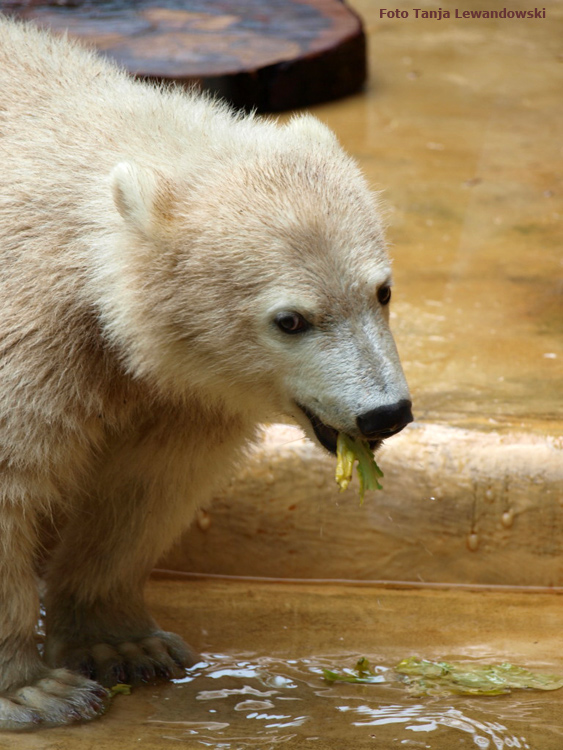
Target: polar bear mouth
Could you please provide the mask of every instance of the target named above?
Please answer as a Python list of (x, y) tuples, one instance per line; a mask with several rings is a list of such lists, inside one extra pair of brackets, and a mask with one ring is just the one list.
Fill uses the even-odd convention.
[[(316, 437), (320, 444), (330, 452), (336, 455), (337, 447), (337, 438), (340, 431), (326, 424), (315, 414), (301, 404), (297, 404), (306, 416), (310, 422)], [(371, 450), (377, 449), (381, 443), (381, 440), (368, 440)]]
[(320, 444), (333, 454), (336, 454), (338, 430), (327, 425), (315, 414), (302, 405), (298, 404), (299, 407), (304, 413), (310, 422), (314, 432)]

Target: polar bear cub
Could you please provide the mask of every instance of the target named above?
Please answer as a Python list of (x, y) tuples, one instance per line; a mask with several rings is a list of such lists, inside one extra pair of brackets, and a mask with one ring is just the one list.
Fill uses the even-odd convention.
[[(103, 711), (107, 685), (177, 676), (191, 662), (190, 650), (178, 636), (162, 631), (144, 608), (143, 583), (159, 556), (171, 545), (244, 451), (261, 422), (290, 418), (332, 453), (339, 430), (369, 440), (373, 448), (411, 421), (409, 394), (388, 323), (391, 276), (378, 209), (362, 175), (328, 129), (311, 116), (298, 116), (285, 125), (232, 113), (226, 106), (194, 93), (139, 83), (93, 53), (34, 28), (0, 19), (0, 602), (0, 730), (50, 726), (91, 718)], [(45, 519), (54, 527), (57, 542), (44, 570), (46, 618), (45, 658), (38, 653), (33, 632), (39, 608), (35, 568)]]

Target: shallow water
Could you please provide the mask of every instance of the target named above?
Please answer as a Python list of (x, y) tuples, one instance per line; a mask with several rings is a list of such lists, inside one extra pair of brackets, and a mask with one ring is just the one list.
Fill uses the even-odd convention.
[[(131, 695), (116, 695), (107, 713), (99, 721), (17, 736), (0, 735), (0, 750), (164, 750), (178, 746), (196, 750), (275, 750), (279, 748), (333, 750), (411, 748), (446, 750), (465, 748), (559, 750), (563, 747), (562, 692), (521, 691), (499, 696), (412, 696), (392, 667), (405, 657), (416, 655), (426, 659), (485, 664), (508, 662), (541, 673), (563, 675), (560, 639), (562, 596), (549, 591), (471, 590), (464, 588), (398, 588), (369, 585), (316, 584), (159, 577), (149, 581), (146, 601), (160, 625), (181, 635), (201, 656), (183, 680), (133, 688)], [(371, 685), (327, 683), (322, 676), (323, 667), (336, 671), (353, 668), (361, 656), (367, 657), (383, 681)]]
[(563, 743), (563, 727), (549, 724), (544, 713), (546, 704), (561, 701), (561, 696), (528, 691), (493, 697), (417, 697), (410, 694), (390, 665), (377, 666), (382, 683), (369, 685), (328, 683), (322, 678), (322, 670), (353, 666), (358, 657), (354, 654), (286, 660), (246, 654), (205, 654), (183, 680), (179, 680), (154, 702), (154, 713), (147, 721), (163, 740), (187, 742), (190, 746), (242, 750), (249, 748), (274, 749), (279, 746), (344, 747), (364, 748), (384, 747), (429, 748), (477, 747), (482, 749), (521, 748), (540, 750)]

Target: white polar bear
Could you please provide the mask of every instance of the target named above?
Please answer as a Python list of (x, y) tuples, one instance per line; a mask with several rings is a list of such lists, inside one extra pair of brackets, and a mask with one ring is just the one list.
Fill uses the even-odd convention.
[[(388, 323), (391, 273), (376, 205), (359, 171), (327, 128), (310, 116), (297, 117), (285, 126), (232, 113), (227, 107), (197, 94), (135, 82), (110, 64), (70, 42), (4, 19), (0, 26), (0, 729), (63, 724), (101, 713), (106, 693), (99, 683), (147, 681), (178, 674), (190, 661), (190, 651), (177, 635), (162, 632), (144, 608), (143, 583), (158, 557), (171, 545), (251, 441), (260, 422), (291, 418), (332, 452), (338, 430), (368, 439), (374, 447), (412, 420), (408, 391)], [(33, 639), (39, 603), (34, 567), (44, 517), (55, 525), (58, 543), (45, 570), (47, 616), (44, 662)]]

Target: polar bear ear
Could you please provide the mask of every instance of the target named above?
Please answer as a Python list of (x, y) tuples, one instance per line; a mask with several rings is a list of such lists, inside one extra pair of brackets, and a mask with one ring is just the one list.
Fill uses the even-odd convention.
[(114, 202), (119, 213), (129, 226), (147, 236), (153, 235), (166, 216), (166, 204), (170, 201), (171, 193), (170, 186), (163, 176), (148, 168), (142, 168), (131, 162), (121, 162), (116, 165), (110, 175), (110, 180)]
[(336, 137), (332, 130), (325, 125), (317, 118), (309, 114), (297, 115), (291, 118), (286, 127), (293, 132), (305, 137), (313, 143), (326, 146), (337, 146), (338, 142)]

